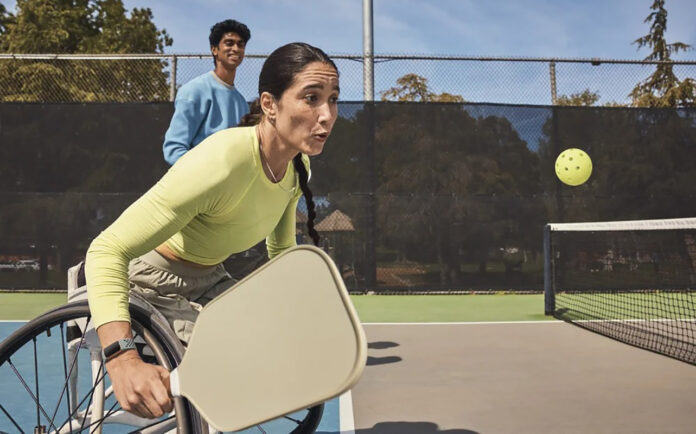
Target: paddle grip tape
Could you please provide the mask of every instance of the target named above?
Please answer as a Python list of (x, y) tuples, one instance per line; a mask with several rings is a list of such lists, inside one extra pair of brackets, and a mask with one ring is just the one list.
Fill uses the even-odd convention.
[(170, 389), (172, 396), (177, 397), (181, 396), (180, 390), (179, 377), (178, 371), (175, 367), (175, 369), (171, 371), (169, 375), (170, 383)]

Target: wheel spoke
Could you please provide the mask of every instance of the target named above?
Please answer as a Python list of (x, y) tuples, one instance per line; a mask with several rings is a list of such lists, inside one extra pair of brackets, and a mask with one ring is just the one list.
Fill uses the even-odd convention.
[[(68, 390), (69, 378), (67, 367), (67, 361), (65, 352), (68, 343), (65, 338), (64, 327), (65, 323), (60, 323), (61, 335), (61, 351), (63, 363), (65, 382), (63, 390), (61, 394), (61, 400), (64, 392)], [(70, 393), (67, 393), (67, 408), (69, 424), (69, 428), (72, 433), (72, 423), (71, 410)], [(77, 358), (77, 355), (74, 357)], [(72, 363), (71, 366), (72, 369)], [(60, 399), (59, 402), (60, 405)]]
[(98, 378), (101, 375), (97, 382), (93, 385), (92, 389), (89, 394), (89, 400), (85, 412), (85, 416), (82, 421), (79, 433), (84, 430), (84, 425), (87, 419), (86, 415), (88, 414), (94, 397), (94, 390), (99, 383), (104, 379), (105, 375), (106, 374), (102, 374), (103, 363), (101, 363), (97, 374)]
[[(89, 398), (87, 406), (85, 410), (85, 415), (86, 416), (91, 405), (94, 393), (94, 389), (98, 384), (104, 380), (106, 373), (102, 373), (103, 371), (103, 362), (100, 366), (98, 375), (100, 376), (93, 386), (91, 391), (88, 392), (78, 404), (75, 409), (75, 410), (71, 412), (67, 420), (61, 424), (61, 429), (79, 413), (79, 409), (82, 404)], [(83, 430), (86, 417), (85, 417), (81, 425), (80, 430)]]
[[(158, 434), (178, 429), (196, 432), (197, 412), (185, 401), (176, 401), (177, 411), (164, 416), (158, 420), (144, 420), (123, 410), (114, 395), (112, 384), (104, 392), (105, 409), (101, 410), (102, 388), (109, 382), (104, 362), (96, 354), (98, 342), (92, 339), (93, 330), (89, 328), (89, 333), (81, 333), (85, 328), (85, 320), (90, 328), (91, 319), (87, 302), (79, 302), (55, 309), (31, 321), (0, 345), (3, 365), (9, 367), (6, 372), (15, 372), (9, 378), (15, 377), (11, 403), (0, 401), (0, 433), (31, 434), (39, 431), (90, 434), (103, 430), (107, 432), (114, 423), (136, 433)], [(145, 345), (153, 349), (154, 360), (148, 362), (167, 366), (171, 363), (175, 366), (180, 359), (179, 342), (171, 339), (166, 323), (152, 323), (148, 312), (137, 305), (131, 309), (134, 320), (134, 338), (145, 337)], [(83, 365), (86, 348), (93, 352), (91, 366)], [(15, 400), (21, 407), (21, 413), (15, 409)], [(56, 352), (55, 345), (60, 345), (60, 357)], [(62, 406), (66, 406), (68, 410), (65, 414)]]
[(91, 417), (90, 420), (90, 425), (86, 428), (89, 428), (95, 424), (96, 423), (97, 424), (94, 428), (94, 430), (90, 431), (90, 434), (94, 433), (103, 423), (106, 419), (117, 411), (117, 410), (114, 408), (118, 406), (118, 402), (115, 402), (107, 412), (107, 414), (102, 417), (98, 422), (98, 423), (91, 420)]
[(303, 420), (296, 419), (291, 417), (287, 415), (286, 415), (282, 417), (288, 420), (292, 421), (298, 424), (299, 425), (302, 421)]
[[(37, 412), (43, 413), (45, 418), (50, 421), (50, 418), (39, 402), (37, 397), (33, 393), (22, 376), (9, 358), (7, 359), (8, 363), (24, 387), (27, 392), (33, 400), (37, 406)], [(55, 425), (52, 424), (49, 426), (55, 429)], [(39, 422), (36, 426), (40, 425), (40, 420)]]
[[(71, 360), (70, 367), (66, 375), (66, 380), (61, 393), (61, 397), (67, 391), (69, 383), (69, 378), (72, 374), (77, 362), (79, 349), (84, 345), (86, 334), (83, 332), (79, 343), (77, 344), (78, 352), (75, 353), (75, 357)], [(79, 407), (83, 404), (88, 395), (87, 395), (76, 405), (74, 410), (71, 410), (70, 403), (70, 397), (68, 392), (68, 417), (66, 421), (61, 424), (61, 431), (68, 422), (72, 433), (72, 421), (73, 419), (79, 411)], [(91, 315), (86, 316), (85, 331), (86, 331), (91, 320)], [(61, 327), (61, 334), (63, 337), (63, 330)], [(63, 357), (65, 360), (65, 354), (63, 351)]]
[[(65, 382), (55, 408), (51, 419), (51, 423), (54, 422), (61, 404), (63, 397), (66, 393), (68, 385), (68, 381), (67, 363), (65, 353), (65, 349), (64, 328), (63, 330), (64, 323), (61, 323), (60, 327), (61, 335), (61, 339), (60, 344), (63, 363), (63, 369), (65, 378)], [(67, 405), (70, 423), (70, 429), (72, 432), (72, 420), (70, 417), (70, 397), (68, 392), (67, 397)]]
[[(40, 402), (39, 388), (38, 369), (38, 362), (36, 342), (36, 336), (32, 340), (33, 344), (34, 362), (35, 386), (35, 388), (37, 403)], [(36, 412), (37, 421), (36, 425), (37, 427), (41, 426), (40, 419), (40, 412), (38, 406)]]
[(17, 423), (5, 409), (2, 405), (1, 403), (0, 406), (0, 410), (7, 416), (14, 426), (18, 429), (21, 434), (25, 434), (23, 430), (21, 428)]

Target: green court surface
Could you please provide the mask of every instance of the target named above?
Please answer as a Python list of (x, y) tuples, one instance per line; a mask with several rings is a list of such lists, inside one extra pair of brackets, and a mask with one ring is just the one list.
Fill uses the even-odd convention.
[[(365, 322), (466, 322), (489, 321), (524, 321), (547, 320), (552, 319), (544, 315), (543, 294), (522, 295), (500, 294), (498, 295), (421, 295), (417, 296), (375, 295), (355, 295), (351, 297), (361, 320)], [(65, 303), (67, 296), (63, 293), (56, 294), (38, 293), (0, 293), (0, 320), (28, 320), (58, 305)]]
[(0, 320), (28, 320), (33, 318), (44, 312), (67, 302), (67, 295), (64, 293), (5, 293), (0, 293)]
[(423, 295), (411, 296), (377, 295), (352, 296), (352, 300), (362, 322), (468, 322), (491, 321), (537, 321), (554, 319), (544, 315), (544, 301), (543, 294), (520, 295), (504, 294), (492, 295)]

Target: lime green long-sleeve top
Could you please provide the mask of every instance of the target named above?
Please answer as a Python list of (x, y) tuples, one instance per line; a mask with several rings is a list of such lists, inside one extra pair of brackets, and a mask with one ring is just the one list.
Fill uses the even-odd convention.
[[(254, 127), (240, 127), (223, 130), (212, 135), (188, 152), (148, 191), (123, 212), (121, 216), (91, 243), (86, 256), (86, 274), (90, 309), (96, 327), (111, 321), (129, 321), (128, 304), (128, 265), (130, 261), (164, 243), (182, 259), (204, 265), (220, 264), (231, 254), (246, 250), (265, 238), (270, 258), (295, 245), (296, 206), (301, 194), (298, 177), (290, 162), (282, 180), (276, 184), (271, 182), (264, 173), (260, 156), (259, 144)], [(303, 160), (309, 172), (309, 159), (303, 155)]]

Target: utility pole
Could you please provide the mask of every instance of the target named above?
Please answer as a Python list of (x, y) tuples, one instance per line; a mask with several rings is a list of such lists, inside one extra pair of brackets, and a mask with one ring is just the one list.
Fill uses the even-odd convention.
[(374, 101), (374, 60), (373, 23), (373, 4), (372, 0), (363, 0), (363, 71), (364, 93), (364, 101)]

